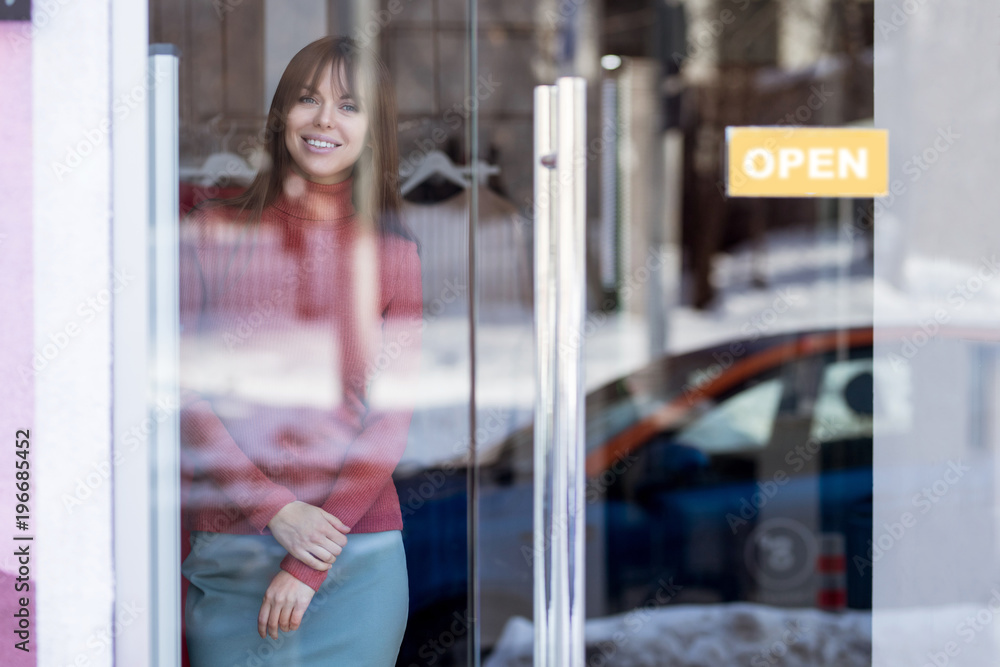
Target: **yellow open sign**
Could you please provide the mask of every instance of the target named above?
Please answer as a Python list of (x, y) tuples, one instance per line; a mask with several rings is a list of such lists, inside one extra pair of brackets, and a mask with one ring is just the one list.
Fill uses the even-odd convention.
[(734, 197), (800, 197), (804, 196), (847, 197), (876, 197), (888, 194), (888, 134), (887, 130), (865, 129), (766, 127), (728, 127), (726, 131), (727, 149), (727, 195)]

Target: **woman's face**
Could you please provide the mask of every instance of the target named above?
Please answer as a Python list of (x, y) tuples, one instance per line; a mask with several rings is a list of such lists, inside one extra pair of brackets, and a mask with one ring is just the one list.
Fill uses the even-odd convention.
[(292, 160), (292, 167), (298, 174), (311, 181), (323, 184), (339, 183), (349, 177), (355, 164), (365, 147), (369, 122), (367, 111), (361, 108), (360, 102), (341, 89), (332, 76), (320, 77), (315, 90), (302, 89), (296, 101), (288, 111), (285, 133), (285, 143)]

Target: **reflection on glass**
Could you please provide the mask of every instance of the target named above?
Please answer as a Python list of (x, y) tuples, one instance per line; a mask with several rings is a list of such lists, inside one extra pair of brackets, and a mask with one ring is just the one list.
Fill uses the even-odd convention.
[(400, 647), (408, 614), (408, 583), (401, 506), (391, 477), (406, 448), (421, 344), (421, 270), (416, 241), (401, 220), (393, 83), (379, 57), (350, 39), (320, 38), (299, 51), (284, 70), (271, 102), (262, 149), (266, 158), (247, 190), (231, 199), (201, 203), (182, 223), (181, 314), (182, 453), (188, 479), (183, 513), (192, 538), (181, 570), (188, 582), (185, 611), (187, 653), (193, 667), (233, 664), (250, 659), (273, 665), (392, 664)]
[(707, 453), (722, 452), (766, 446), (770, 439), (774, 423), (774, 419), (781, 397), (783, 385), (779, 379), (771, 379), (754, 386), (728, 399), (708, 412), (678, 434), (677, 438), (679, 442)]
[[(721, 179), (724, 127), (731, 125), (835, 126), (872, 123), (872, 2), (815, 2), (679, 0), (640, 8), (624, 3), (582, 3), (535, 28), (560, 48), (533, 54), (535, 67), (519, 70), (517, 60), (500, 61), (483, 39), (480, 73), (499, 69), (524, 83), (545, 83), (549, 72), (588, 77), (588, 313), (581, 336), (586, 348), (587, 390), (587, 664), (748, 664), (870, 665), (872, 570), (855, 564), (868, 558), (872, 533), (873, 391), (890, 397), (887, 411), (902, 429), (908, 410), (896, 387), (874, 383), (871, 324), (872, 242), (866, 202), (849, 199), (727, 200)], [(508, 437), (481, 469), (484, 653), (488, 667), (525, 664), (532, 656), (529, 576), (533, 557), (525, 493), (532, 480), (530, 431)], [(501, 139), (521, 126), (510, 108), (502, 131), (501, 109), (487, 108), (479, 115), (484, 135)], [(486, 34), (503, 43), (502, 12), (485, 11)], [(518, 163), (527, 174), (530, 155)], [(519, 541), (520, 563), (510, 545)]]
[[(479, 26), (462, 22), (463, 3), (297, 3), (295, 9), (268, 2), (150, 3), (161, 41), (179, 43), (182, 54), (182, 193), (186, 209), (207, 197), (240, 197), (259, 170), (278, 173), (281, 150), (304, 163), (284, 172), (264, 215), (249, 205), (242, 220), (232, 206), (200, 206), (183, 226), (185, 416), (190, 520), (223, 502), (219, 524), (202, 524), (194, 544), (216, 549), (208, 533), (253, 538), (275, 515), (302, 462), (310, 472), (301, 497), (352, 525), (343, 554), (361, 541), (364, 515), (325, 502), (344, 479), (353, 445), (382, 416), (406, 440), (389, 482), (389, 457), (361, 476), (375, 496), (396, 488), (408, 577), (408, 620), (398, 662), (405, 665), (464, 664), (473, 623), (479, 623), (480, 658), (493, 667), (531, 656), (532, 476), (531, 89), (562, 74), (588, 76), (588, 311), (581, 337), (587, 355), (587, 663), (719, 664), (775, 664), (794, 651), (816, 665), (866, 664), (871, 635), (871, 435), (874, 421), (904, 441), (916, 418), (906, 369), (871, 357), (871, 202), (794, 200), (726, 201), (719, 191), (722, 128), (730, 124), (838, 125), (871, 119), (872, 2), (679, 1), (637, 9), (622, 3), (576, 3), (568, 14), (553, 2), (478, 2)], [(363, 37), (388, 65), (400, 115), (379, 128), (361, 75), (358, 96), (371, 128), (399, 142), (403, 217), (420, 241), (420, 272), (405, 286), (422, 347), (419, 378), (387, 337), (398, 276), (418, 260), (398, 261), (377, 233), (346, 238), (325, 212), (314, 221), (314, 194), (338, 200), (336, 216), (363, 217), (366, 186), (357, 177), (324, 185), (326, 171), (303, 145), (266, 147), (261, 99), (269, 99), (289, 56), (326, 25)], [(476, 431), (470, 431), (470, 224), (477, 226)], [(254, 448), (231, 457), (211, 458), (205, 443), (251, 443), (262, 432), (280, 457), (269, 460)], [(242, 662), (264, 657), (273, 642), (292, 646), (301, 629), (254, 643)], [(471, 29), (478, 35), (473, 89), (466, 85)], [(478, 542), (468, 544), (469, 502), (478, 506)], [(480, 581), (469, 581), (467, 550), (479, 554)], [(263, 592), (245, 610), (254, 633)], [(481, 485), (472, 499), (466, 484), (470, 464)], [(275, 225), (278, 205), (301, 222)], [(321, 443), (332, 443), (331, 458), (312, 458)], [(274, 513), (250, 507), (261, 491)], [(865, 406), (866, 381), (880, 400)], [(468, 607), (473, 586), (479, 586), (478, 607)], [(815, 660), (822, 639), (834, 649)]]

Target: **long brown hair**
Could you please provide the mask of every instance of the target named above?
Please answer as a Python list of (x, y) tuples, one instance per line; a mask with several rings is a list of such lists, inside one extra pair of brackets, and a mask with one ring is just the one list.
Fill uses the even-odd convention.
[(275, 201), (291, 168), (292, 160), (286, 146), (284, 137), (288, 112), (299, 97), (303, 88), (315, 89), (320, 77), (330, 74), (337, 76), (342, 90), (350, 92), (365, 108), (368, 115), (369, 148), (364, 149), (354, 167), (352, 195), (354, 206), (362, 218), (373, 221), (380, 234), (394, 234), (417, 241), (400, 216), (401, 200), (398, 171), (399, 153), (397, 138), (397, 107), (391, 78), (385, 65), (377, 54), (346, 36), (327, 36), (308, 44), (291, 59), (279, 82), (272, 100), (264, 133), (264, 143), (268, 160), (244, 193), (218, 204), (237, 208), (247, 222), (258, 223), (265, 209)]

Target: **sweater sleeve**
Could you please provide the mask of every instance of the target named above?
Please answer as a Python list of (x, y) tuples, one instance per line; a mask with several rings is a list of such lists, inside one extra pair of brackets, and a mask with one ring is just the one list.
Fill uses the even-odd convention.
[[(216, 413), (211, 402), (197, 391), (190, 388), (182, 388), (180, 399), (180, 434), (184, 452), (189, 461), (209, 476), (241, 511), (259, 533), (264, 533), (268, 523), (281, 508), (297, 498), (291, 490), (270, 480), (246, 455), (233, 439)], [(204, 270), (205, 262), (204, 242), (182, 242), (179, 259), (181, 336), (196, 338), (204, 334), (201, 326), (204, 312), (208, 305), (209, 292)], [(207, 215), (202, 211), (195, 211), (185, 222), (196, 237), (202, 239), (206, 238)]]
[[(405, 450), (413, 405), (369, 405), (362, 430), (348, 448), (339, 474), (322, 508), (352, 528), (366, 513), (391, 479), (392, 474)], [(373, 388), (380, 383), (393, 383), (393, 395), (413, 396), (416, 389), (421, 344), (422, 310), (421, 267), (415, 244), (407, 243), (399, 261), (392, 296), (383, 314), (383, 331), (381, 352), (366, 371)], [(326, 577), (326, 571), (316, 571), (289, 554), (280, 562), (282, 568), (317, 591)]]

